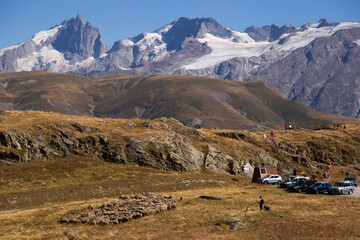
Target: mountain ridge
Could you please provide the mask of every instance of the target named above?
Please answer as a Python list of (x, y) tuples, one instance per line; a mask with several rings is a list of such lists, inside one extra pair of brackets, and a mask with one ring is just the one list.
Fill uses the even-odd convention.
[(33, 72), (7, 73), (0, 73), (0, 108), (11, 110), (29, 110), (55, 112), (77, 115), (93, 116), (107, 118), (128, 118), (151, 119), (164, 117), (175, 118), (187, 126), (191, 127), (258, 130), (271, 128), (282, 129), (285, 125), (290, 123), (294, 126), (313, 128), (325, 124), (341, 123), (346, 124), (359, 122), (358, 120), (346, 117), (318, 112), (298, 103), (287, 100), (276, 89), (269, 87), (262, 81), (251, 81), (247, 82), (231, 81), (206, 77), (181, 75), (136, 75), (110, 75), (94, 77), (35, 71)]
[[(39, 32), (26, 42), (0, 50), (0, 72), (41, 70), (94, 76), (108, 74), (130, 74), (134, 75), (171, 74), (200, 75), (238, 81), (261, 80), (276, 88), (290, 100), (297, 101), (320, 111), (360, 118), (359, 94), (360, 85), (356, 66), (352, 64), (359, 62), (360, 22), (329, 23), (325, 18), (316, 23), (309, 23), (298, 27), (288, 24), (279, 27), (275, 25), (245, 28), (245, 32), (239, 32), (222, 25), (212, 18), (199, 18), (191, 19), (182, 17), (157, 29), (151, 33), (142, 33), (134, 37), (116, 41), (111, 48), (103, 44), (99, 30), (83, 20), (79, 14), (77, 17), (68, 19), (46, 31)], [(346, 92), (346, 88), (338, 92), (333, 89), (344, 87), (343, 81), (350, 85), (350, 92)], [(328, 79), (318, 80), (319, 75), (329, 75)], [(334, 75), (336, 79), (331, 86), (327, 83)], [(313, 63), (320, 63), (320, 69)], [(298, 66), (304, 66), (304, 62), (306, 68), (301, 67), (300, 72)], [(342, 104), (338, 99), (344, 99)], [(319, 89), (324, 89), (320, 94)]]

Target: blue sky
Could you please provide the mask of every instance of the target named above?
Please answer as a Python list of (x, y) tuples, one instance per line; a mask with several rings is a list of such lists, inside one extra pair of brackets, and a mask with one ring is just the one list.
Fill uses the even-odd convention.
[(266, 0), (249, 0), (245, 1), (235, 0), (147, 0), (124, 1), (120, 0), (62, 0), (58, 1), (52, 0), (0, 0), (0, 48), (2, 48), (22, 42), (30, 38), (37, 32), (48, 29), (55, 24), (59, 24), (67, 18), (75, 17), (78, 13), (82, 15), (85, 21), (90, 21), (94, 27), (98, 27), (103, 38), (104, 43), (111, 47), (114, 41), (135, 36), (142, 32), (151, 32), (164, 25), (183, 16), (191, 18), (200, 17), (212, 17), (222, 24), (242, 32), (247, 27), (253, 25), (259, 27), (272, 24), (281, 25), (288, 23), (298, 26), (310, 22), (316, 22), (321, 18), (327, 18), (329, 22), (346, 21), (360, 21), (360, 0), (354, 0), (280, 0), (276, 1)]

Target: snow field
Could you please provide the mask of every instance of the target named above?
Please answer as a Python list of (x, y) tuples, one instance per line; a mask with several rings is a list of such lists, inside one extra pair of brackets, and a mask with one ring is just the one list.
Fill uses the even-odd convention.
[[(274, 52), (277, 56), (281, 52), (289, 53), (294, 50), (305, 46), (318, 37), (323, 37), (330, 36), (339, 30), (360, 27), (360, 22), (341, 22), (337, 27), (332, 26), (317, 28), (318, 24), (311, 24), (309, 29), (302, 32), (293, 33), (289, 40), (283, 44), (279, 44), (280, 40), (290, 35), (288, 34), (283, 34), (277, 41), (271, 42), (259, 42), (249, 41), (246, 37), (247, 34), (238, 32), (237, 35), (244, 41), (241, 43), (234, 42), (233, 39), (224, 39), (216, 37), (210, 34), (206, 34), (205, 38), (199, 39), (198, 40), (203, 43), (207, 42), (208, 46), (212, 49), (211, 53), (201, 57), (189, 64), (184, 66), (185, 69), (200, 69), (210, 67), (230, 59), (237, 57), (245, 57), (260, 56), (266, 52)], [(286, 56), (288, 54), (281, 54), (282, 56)], [(359, 40), (355, 41), (360, 45)]]

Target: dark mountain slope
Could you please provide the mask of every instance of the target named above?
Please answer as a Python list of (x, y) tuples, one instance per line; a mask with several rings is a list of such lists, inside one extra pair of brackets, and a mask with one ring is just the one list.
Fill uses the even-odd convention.
[(112, 75), (97, 77), (87, 77), (57, 73), (37, 72), (24, 72), (20, 73), (7, 73), (0, 74), (0, 106), (4, 109), (35, 110), (50, 111), (70, 114), (117, 118), (132, 118), (149, 119), (164, 117), (174, 117), (188, 126), (210, 128), (243, 129), (281, 128), (287, 123), (304, 127), (311, 128), (323, 124), (340, 123), (357, 123), (357, 120), (340, 116), (320, 113), (303, 105), (289, 101), (260, 81), (250, 82), (238, 82), (204, 77), (177, 75), (140, 76)]
[(302, 48), (296, 50), (284, 58), (274, 63), (267, 69), (258, 73), (253, 79), (259, 79), (276, 88), (289, 99), (302, 103), (320, 111), (328, 112), (355, 117), (359, 117), (360, 81), (360, 64), (359, 60), (360, 54), (360, 46), (353, 41), (360, 38), (360, 28), (356, 29), (340, 30), (330, 37), (316, 39), (310, 44)]

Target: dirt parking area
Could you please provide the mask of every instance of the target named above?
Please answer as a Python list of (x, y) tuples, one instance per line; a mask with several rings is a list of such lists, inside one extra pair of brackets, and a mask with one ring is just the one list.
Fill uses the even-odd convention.
[(350, 194), (351, 197), (360, 198), (360, 187), (355, 187), (355, 190), (351, 196)]
[(346, 196), (356, 198), (360, 198), (360, 187), (355, 187), (355, 192), (354, 190), (353, 194), (349, 195), (345, 194), (341, 196)]

